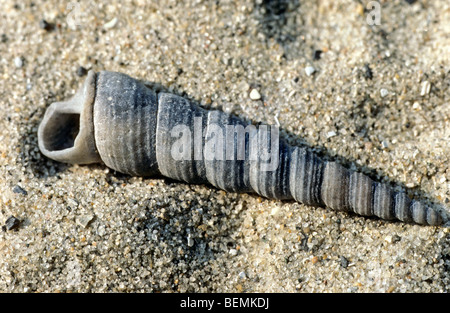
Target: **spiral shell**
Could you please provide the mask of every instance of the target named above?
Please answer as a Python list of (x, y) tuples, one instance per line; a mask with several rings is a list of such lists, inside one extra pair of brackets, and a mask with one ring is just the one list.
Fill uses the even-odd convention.
[(138, 81), (124, 74), (104, 71), (97, 74), (90, 71), (83, 86), (70, 101), (53, 103), (47, 110), (38, 131), (39, 148), (43, 154), (52, 159), (63, 162), (84, 164), (102, 162), (116, 171), (137, 176), (161, 175), (189, 183), (208, 184), (227, 191), (256, 193), (267, 198), (286, 200), (292, 199), (311, 206), (324, 206), (339, 211), (352, 212), (364, 216), (375, 216), (387, 220), (395, 220), (426, 225), (440, 225), (444, 220), (438, 212), (419, 201), (410, 199), (404, 191), (395, 191), (387, 185), (373, 180), (361, 173), (350, 170), (335, 162), (323, 160), (308, 149), (289, 145), (278, 138), (278, 130), (272, 127), (263, 131), (257, 130), (255, 126), (218, 110), (206, 110), (181, 97), (167, 93), (157, 94)]

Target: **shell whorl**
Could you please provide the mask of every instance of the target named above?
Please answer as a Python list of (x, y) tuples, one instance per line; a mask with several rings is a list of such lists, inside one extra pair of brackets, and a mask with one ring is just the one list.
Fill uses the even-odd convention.
[[(38, 132), (39, 146), (43, 154), (52, 159), (68, 163), (93, 163), (101, 161), (114, 170), (136, 176), (150, 176), (158, 174), (185, 182), (208, 184), (227, 191), (238, 192), (253, 192), (268, 198), (287, 200), (292, 199), (311, 206), (324, 206), (338, 211), (351, 212), (364, 216), (375, 216), (387, 220), (395, 220), (426, 225), (441, 225), (444, 219), (438, 212), (419, 201), (410, 199), (404, 191), (396, 191), (386, 184), (378, 182), (359, 172), (352, 171), (335, 162), (323, 160), (308, 149), (289, 145), (275, 136), (268, 136), (267, 144), (277, 160), (276, 166), (270, 170), (262, 170), (267, 160), (261, 162), (262, 147), (253, 145), (255, 138), (260, 139), (261, 132), (255, 132), (251, 124), (217, 110), (206, 110), (181, 97), (167, 93), (155, 93), (140, 82), (124, 74), (104, 71), (97, 74), (89, 73), (83, 88), (69, 101), (53, 103), (47, 110)], [(215, 157), (205, 159), (206, 150)], [(180, 143), (195, 142), (190, 145), (180, 147)], [(227, 144), (222, 146), (217, 144), (221, 140)], [(253, 153), (258, 157), (252, 159)]]
[(158, 173), (155, 154), (156, 128), (156, 121), (158, 106), (157, 95), (151, 90), (138, 81), (124, 74), (112, 72), (100, 72), (96, 79), (96, 94), (93, 112), (95, 127), (94, 127), (96, 146), (103, 162), (109, 167), (121, 172), (136, 176), (150, 176)]

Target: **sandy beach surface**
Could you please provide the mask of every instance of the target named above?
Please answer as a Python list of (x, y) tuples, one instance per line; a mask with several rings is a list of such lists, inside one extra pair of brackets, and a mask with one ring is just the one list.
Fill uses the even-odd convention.
[(183, 184), (172, 180), (131, 177), (113, 171), (101, 164), (81, 166), (58, 163), (44, 157), (37, 146), (37, 129), (47, 107), (53, 102), (70, 98), (84, 81), (88, 70), (120, 71), (166, 91), (181, 95), (208, 109), (220, 109), (250, 121), (279, 125), (285, 138), (293, 144), (308, 146), (326, 159), (333, 159), (398, 188), (406, 187), (411, 198), (422, 198), (444, 214), (450, 214), (450, 2), (445, 0), (378, 1), (374, 7), (366, 6), (369, 1), (257, 0), (117, 1), (0, 1), (0, 222), (0, 292), (430, 292), (449, 292), (450, 280), (450, 231), (448, 227), (427, 227), (387, 221), (302, 205), (292, 201), (276, 201), (249, 194), (227, 193), (208, 186)]

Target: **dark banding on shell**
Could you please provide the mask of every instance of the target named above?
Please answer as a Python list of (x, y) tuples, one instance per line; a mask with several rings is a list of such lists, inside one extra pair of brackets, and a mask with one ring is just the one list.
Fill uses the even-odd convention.
[(157, 95), (151, 90), (138, 81), (126, 75), (113, 72), (106, 75), (102, 72), (97, 77), (94, 110), (94, 128), (96, 145), (103, 162), (109, 167), (117, 171), (137, 176), (148, 176), (155, 175), (158, 171), (156, 156), (156, 120), (158, 109)]
[[(270, 170), (263, 170), (270, 161), (262, 158), (264, 148), (254, 145), (254, 139), (264, 133), (252, 131), (254, 126), (238, 118), (217, 110), (206, 110), (179, 96), (167, 93), (157, 94), (138, 81), (124, 74), (104, 71), (97, 74), (89, 72), (86, 82), (77, 94), (70, 101), (54, 103), (49, 107), (39, 128), (38, 134), (39, 146), (43, 154), (50, 158), (61, 162), (86, 164), (103, 161), (108, 167), (123, 173), (140, 176), (161, 175), (190, 183), (209, 184), (221, 189), (234, 192), (252, 192), (268, 198), (287, 200), (292, 199), (311, 206), (325, 206), (337, 211), (352, 212), (364, 216), (375, 216), (387, 220), (396, 220), (426, 225), (441, 225), (444, 219), (437, 211), (420, 201), (410, 199), (404, 191), (394, 191), (389, 185), (375, 181), (361, 173), (350, 170), (336, 162), (325, 161), (306, 148), (291, 146), (276, 136), (268, 136), (265, 141), (273, 154), (271, 161), (277, 160), (276, 167)], [(216, 145), (208, 145), (215, 136), (225, 136), (227, 147)], [(208, 146), (216, 157), (208, 159), (202, 152)], [(195, 142), (187, 149), (178, 149), (183, 140)], [(235, 127), (221, 134), (217, 129), (226, 129), (227, 125)], [(269, 134), (274, 135), (275, 130), (271, 128)], [(230, 149), (232, 158), (226, 158)]]
[(297, 201), (309, 205), (316, 206), (320, 206), (324, 204), (322, 200), (321, 191), (323, 178), (324, 162), (313, 153), (304, 148), (297, 147), (293, 147), (291, 155), (291, 165), (289, 182), (292, 196)]

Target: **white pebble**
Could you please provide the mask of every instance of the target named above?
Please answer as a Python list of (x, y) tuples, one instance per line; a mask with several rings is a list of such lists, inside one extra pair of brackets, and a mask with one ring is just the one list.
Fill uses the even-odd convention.
[(194, 240), (192, 239), (190, 233), (187, 238), (187, 244), (190, 248), (191, 247), (194, 245)]
[(420, 110), (421, 108), (421, 107), (419, 102), (414, 102), (412, 108), (415, 110)]
[(250, 95), (249, 95), (251, 100), (257, 100), (261, 99), (261, 96), (258, 90), (254, 89), (252, 89), (250, 93)]
[(333, 137), (337, 135), (335, 131), (331, 131), (329, 132), (328, 132), (326, 136), (328, 137), (326, 138), (330, 138)]
[(230, 255), (235, 256), (237, 255), (238, 251), (235, 249), (230, 249), (229, 252)]
[(67, 204), (73, 209), (77, 207), (78, 207), (78, 203), (75, 199), (69, 198), (67, 198)]
[(382, 96), (383, 98), (387, 96), (389, 93), (390, 92), (386, 89), (382, 88), (380, 91), (381, 98)]
[(250, 85), (245, 81), (241, 81), (238, 85), (238, 89), (243, 91), (246, 92), (250, 89)]
[(306, 68), (305, 66), (305, 72), (307, 76), (311, 76), (315, 71), (315, 68), (311, 66), (307, 66)]
[(422, 84), (421, 92), (420, 94), (421, 96), (425, 96), (425, 95), (429, 94), (431, 87), (431, 85), (429, 81), (424, 81)]
[(97, 233), (101, 238), (106, 232), (105, 226), (101, 225), (102, 226), (99, 226), (97, 230)]
[(246, 277), (246, 273), (242, 271), (242, 273), (241, 271), (238, 275), (240, 279), (245, 279)]
[(116, 17), (113, 18), (113, 19), (105, 24), (104, 23), (104, 28), (106, 29), (110, 29), (114, 27), (117, 23), (118, 22), (118, 18)]
[(83, 215), (85, 216), (80, 216), (80, 217), (76, 219), (77, 224), (83, 227), (84, 228), (86, 228), (90, 222), (91, 222), (94, 217), (93, 215)]
[(274, 206), (276, 207), (272, 208), (270, 215), (274, 216), (272, 215), (277, 215), (279, 211), (279, 206)]
[(14, 59), (14, 63), (16, 67), (16, 68), (20, 68), (23, 67), (23, 61), (22, 57), (17, 57)]

